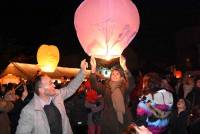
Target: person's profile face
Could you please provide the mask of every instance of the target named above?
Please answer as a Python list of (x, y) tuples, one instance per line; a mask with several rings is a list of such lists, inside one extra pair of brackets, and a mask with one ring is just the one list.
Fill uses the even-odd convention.
[(42, 78), (42, 87), (44, 90), (44, 94), (48, 96), (55, 96), (56, 94), (55, 86), (51, 79), (52, 78), (47, 77), (49, 76), (45, 76), (43, 77)]

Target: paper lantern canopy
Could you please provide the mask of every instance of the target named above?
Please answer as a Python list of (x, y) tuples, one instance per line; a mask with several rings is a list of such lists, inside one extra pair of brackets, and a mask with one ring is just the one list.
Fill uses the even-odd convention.
[(58, 64), (59, 60), (59, 50), (56, 46), (52, 45), (48, 45), (44, 44), (45, 45), (41, 45), (38, 50), (37, 53), (37, 58), (38, 64), (41, 70), (45, 72), (54, 72), (54, 71), (56, 68)]
[(8, 74), (6, 75), (1, 78), (0, 79), (0, 83), (2, 84), (6, 84), (10, 83), (19, 84), (20, 82), (20, 78), (12, 74)]
[(140, 20), (139, 22), (139, 15), (138, 11), (136, 7), (131, 0), (84, 0), (81, 4), (77, 9), (75, 13), (75, 17), (74, 22), (75, 27), (78, 38), (84, 50), (89, 56), (93, 55), (98, 58), (104, 58), (102, 59), (111, 58), (115, 58), (120, 56), (125, 48), (126, 48), (138, 32)]

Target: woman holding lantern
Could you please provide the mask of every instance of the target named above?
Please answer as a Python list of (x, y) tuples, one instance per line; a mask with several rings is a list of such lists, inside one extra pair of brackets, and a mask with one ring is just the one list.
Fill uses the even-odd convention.
[(127, 127), (131, 120), (132, 119), (131, 114), (128, 108), (128, 97), (127, 97), (130, 92), (130, 88), (132, 90), (135, 85), (133, 78), (131, 74), (128, 70), (126, 66), (126, 60), (122, 55), (120, 58), (120, 65), (122, 66), (113, 66), (112, 71), (109, 79), (107, 79), (105, 83), (98, 82), (96, 72), (96, 61), (94, 57), (92, 56), (90, 60), (91, 68), (91, 72), (90, 79), (92, 86), (95, 90), (96, 89), (98, 93), (102, 93), (102, 94), (104, 98), (104, 106), (102, 120), (102, 134), (121, 134), (123, 130)]

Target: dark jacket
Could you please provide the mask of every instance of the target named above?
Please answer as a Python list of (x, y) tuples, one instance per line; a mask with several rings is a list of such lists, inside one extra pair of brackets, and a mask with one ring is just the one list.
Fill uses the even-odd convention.
[(13, 104), (11, 102), (7, 101), (4, 101), (6, 100), (0, 98), (0, 134), (9, 134), (11, 133), (10, 126), (10, 122), (7, 112), (8, 112), (13, 109)]
[(127, 102), (128, 100), (127, 96), (129, 96), (130, 90), (134, 88), (135, 85), (134, 80), (130, 72), (125, 76), (127, 76), (129, 84), (128, 89), (126, 89), (123, 93), (125, 101), (125, 107), (124, 122), (123, 124), (119, 123), (118, 119), (117, 118), (117, 114), (113, 106), (111, 95), (112, 95), (111, 91), (108, 87), (107, 83), (105, 82), (104, 84), (100, 82), (97, 81), (97, 77), (95, 74), (91, 74), (90, 79), (92, 85), (97, 91), (98, 92), (103, 94), (104, 102), (104, 108), (102, 112), (103, 116), (102, 117), (102, 134), (121, 134), (122, 130), (126, 128), (132, 120), (131, 114), (129, 109), (128, 106)]
[(189, 113), (188, 111), (184, 111), (178, 114), (177, 111), (173, 111), (170, 118), (170, 127), (169, 125), (170, 134), (188, 134), (187, 130), (188, 122)]
[(186, 99), (190, 101), (191, 107), (190, 109), (192, 110), (190, 112), (192, 116), (190, 116), (190, 120), (189, 131), (190, 134), (199, 134), (200, 132), (200, 126), (199, 128), (200, 124), (200, 89), (198, 88), (194, 88), (188, 95)]

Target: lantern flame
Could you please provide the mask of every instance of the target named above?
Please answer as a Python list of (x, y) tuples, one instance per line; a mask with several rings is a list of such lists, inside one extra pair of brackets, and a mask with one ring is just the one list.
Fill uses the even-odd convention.
[(177, 79), (182, 78), (182, 71), (178, 70), (175, 71), (175, 76)]
[[(105, 60), (110, 60), (114, 58), (120, 57), (120, 55), (121, 55), (123, 51), (122, 50), (121, 45), (120, 45), (117, 43), (113, 45), (112, 46), (110, 42), (106, 43), (108, 44), (103, 43), (103, 41), (101, 41), (97, 47), (94, 47), (89, 50), (91, 51), (87, 53), (91, 56), (93, 55), (96, 58), (107, 59)], [(95, 46), (94, 44), (93, 46)], [(99, 47), (100, 46), (102, 47)]]
[(48, 72), (54, 72), (55, 68), (53, 67), (51, 66), (53, 65), (48, 64), (46, 65), (42, 65), (44, 66), (39, 65), (39, 67), (43, 70), (41, 71)]

